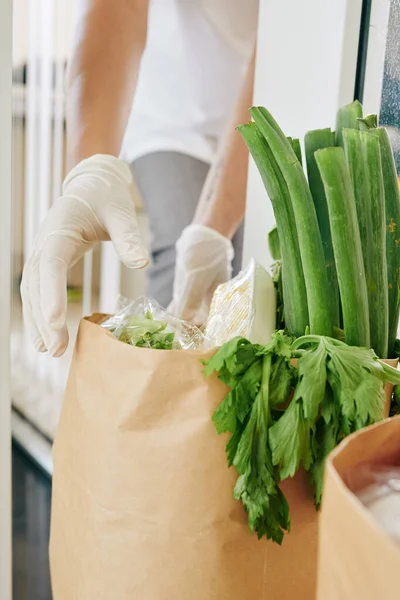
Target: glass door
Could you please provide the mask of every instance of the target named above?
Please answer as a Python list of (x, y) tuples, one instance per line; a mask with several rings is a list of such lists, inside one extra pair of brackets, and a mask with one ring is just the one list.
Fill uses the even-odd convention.
[(400, 175), (400, 0), (368, 0), (371, 5), (369, 21), (364, 23), (364, 36), (368, 39), (362, 51), (361, 58), (365, 63), (365, 76), (360, 78), (363, 84), (358, 91), (367, 112), (379, 113), (379, 123), (386, 127), (389, 133), (394, 151), (397, 169)]

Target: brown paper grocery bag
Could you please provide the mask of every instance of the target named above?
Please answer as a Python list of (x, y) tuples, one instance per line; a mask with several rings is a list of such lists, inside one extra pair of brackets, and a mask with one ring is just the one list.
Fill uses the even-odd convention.
[(283, 488), (289, 502), (292, 516), (292, 530), (281, 547), (249, 534), (246, 515), (241, 504), (231, 497), (237, 472), (227, 468), (224, 436), (217, 436), (211, 419), (213, 412), (226, 393), (226, 387), (216, 378), (205, 379), (202, 373), (201, 353), (194, 351), (166, 351), (135, 348), (120, 342), (108, 332), (92, 322), (83, 321), (79, 332), (54, 449), (54, 470), (50, 552), (53, 599), (59, 600), (314, 600), (315, 594), (317, 539), (317, 516), (304, 472), (284, 483)]
[[(354, 473), (360, 472), (359, 468), (368, 465), (400, 465), (400, 417), (396, 417), (358, 432), (343, 442), (331, 456), (327, 463), (325, 477), (324, 500), (320, 523), (318, 586), (318, 600), (397, 600), (400, 596), (399, 586), (400, 560), (400, 547), (383, 532), (368, 511), (361, 503), (353, 492), (357, 490), (354, 485)], [(357, 487), (362, 484), (362, 480), (355, 478)]]

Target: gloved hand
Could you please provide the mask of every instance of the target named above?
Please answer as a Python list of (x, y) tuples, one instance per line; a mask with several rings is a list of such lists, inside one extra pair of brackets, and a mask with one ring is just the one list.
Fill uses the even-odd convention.
[(56, 200), (40, 227), (32, 253), (24, 268), (21, 286), (21, 292), (25, 322), (37, 350), (41, 352), (49, 351), (52, 356), (61, 356), (68, 345), (68, 333), (66, 323), (67, 301), (67, 272), (96, 242), (111, 240), (121, 261), (129, 268), (141, 268), (149, 264), (148, 254), (141, 241), (131, 191), (132, 175), (128, 165), (116, 157), (105, 155), (97, 155), (80, 162), (64, 180), (62, 196)]
[(225, 237), (213, 229), (199, 225), (190, 225), (183, 232), (176, 245), (177, 252), (172, 304), (168, 307), (168, 311), (175, 316), (192, 322), (198, 325), (203, 324), (207, 318), (213, 293), (218, 285), (227, 281), (231, 278), (234, 253), (232, 243)]

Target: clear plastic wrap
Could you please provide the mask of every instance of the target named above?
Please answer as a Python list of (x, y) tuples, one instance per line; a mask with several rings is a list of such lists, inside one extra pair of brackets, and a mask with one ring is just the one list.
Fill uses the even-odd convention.
[(219, 346), (237, 336), (245, 337), (253, 343), (267, 343), (276, 327), (276, 293), (274, 283), (267, 271), (252, 259), (247, 267), (243, 270), (233, 279), (219, 286), (214, 293), (210, 309), (209, 317), (204, 327), (205, 338), (210, 346)]
[(197, 349), (203, 347), (204, 336), (200, 329), (192, 324), (169, 315), (157, 302), (146, 297), (140, 297), (134, 301), (129, 301), (121, 296), (116, 304), (120, 310), (101, 325), (112, 332), (116, 337), (122, 341), (136, 346), (159, 349)]
[(400, 466), (368, 466), (359, 468), (356, 473), (352, 473), (350, 484), (357, 489), (356, 495), (378, 523), (381, 529), (400, 545)]

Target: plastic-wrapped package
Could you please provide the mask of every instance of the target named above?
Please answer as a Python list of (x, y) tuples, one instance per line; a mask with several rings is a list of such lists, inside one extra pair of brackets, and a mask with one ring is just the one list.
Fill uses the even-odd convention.
[(266, 344), (270, 339), (272, 334), (276, 328), (276, 292), (273, 280), (266, 270), (252, 259), (247, 267), (233, 279), (219, 286), (215, 291), (211, 305), (209, 317), (204, 327), (206, 342), (210, 347), (219, 346), (237, 336), (245, 337), (253, 343)]
[(203, 346), (204, 335), (197, 327), (192, 324), (169, 315), (157, 302), (146, 297), (141, 297), (131, 303), (122, 297), (118, 299), (119, 312), (101, 325), (110, 331), (123, 342), (136, 346), (160, 349), (197, 349)]
[(357, 492), (357, 496), (363, 504), (369, 511), (382, 529), (400, 545), (400, 467), (380, 466), (368, 466), (360, 468), (356, 476), (358, 480), (361, 478), (363, 482), (361, 489)]

